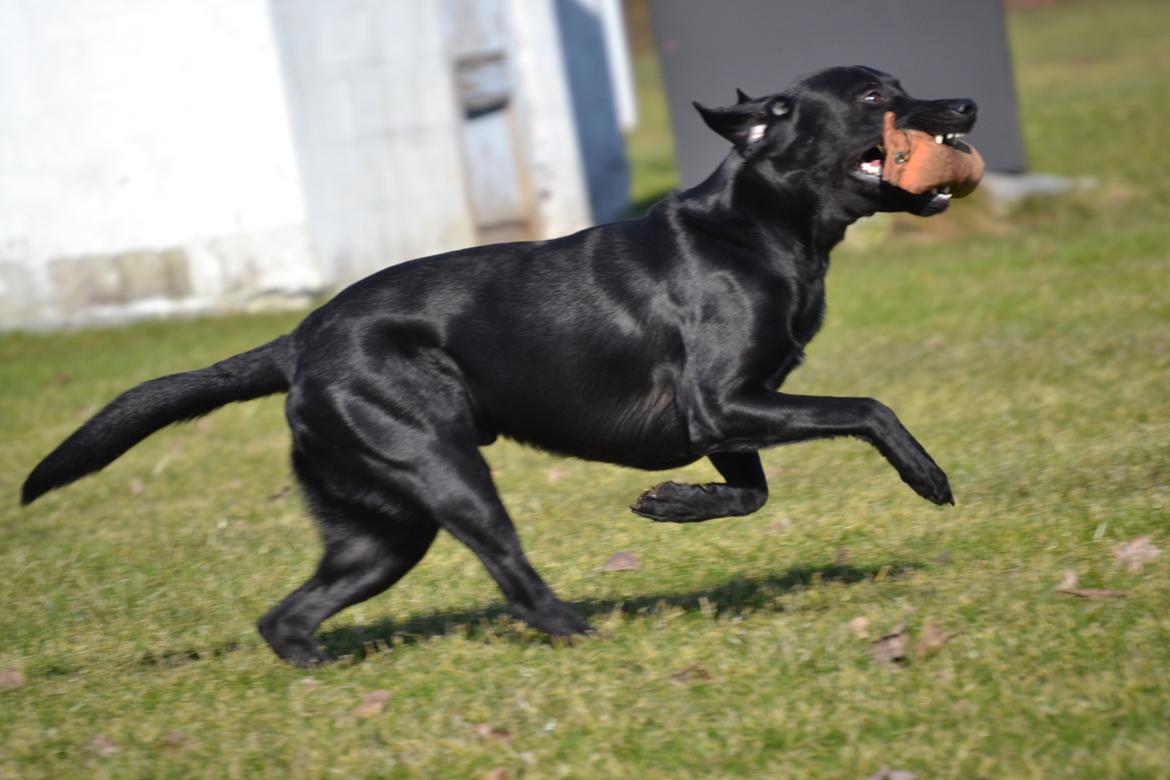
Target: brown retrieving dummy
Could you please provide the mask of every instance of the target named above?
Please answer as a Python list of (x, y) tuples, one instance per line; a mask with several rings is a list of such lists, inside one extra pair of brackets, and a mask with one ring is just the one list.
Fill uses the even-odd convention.
[(938, 144), (932, 135), (916, 130), (895, 129), (895, 113), (887, 112), (884, 117), (883, 138), (886, 155), (882, 167), (882, 180), (913, 194), (920, 194), (936, 189), (944, 190), (949, 187), (953, 197), (964, 197), (975, 190), (984, 174), (984, 162), (977, 150), (959, 140)]

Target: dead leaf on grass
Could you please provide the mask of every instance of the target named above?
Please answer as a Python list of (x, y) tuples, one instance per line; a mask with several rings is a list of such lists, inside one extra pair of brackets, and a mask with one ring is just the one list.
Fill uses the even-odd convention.
[(505, 767), (494, 767), (483, 774), (483, 780), (507, 780), (510, 776)]
[(769, 524), (765, 529), (770, 533), (777, 533), (789, 530), (793, 527), (792, 521), (785, 515), (781, 513), (778, 518)]
[(0, 671), (0, 689), (9, 690), (15, 690), (24, 686), (25, 682), (24, 676), (15, 669), (10, 668)]
[(841, 567), (848, 566), (851, 562), (851, 556), (849, 550), (845, 547), (839, 547), (836, 551), (834, 561), (836, 565)]
[(868, 619), (863, 616), (859, 616), (849, 620), (846, 624), (849, 631), (856, 637), (860, 639), (867, 639), (869, 634), (868, 629), (870, 623)]
[(945, 644), (957, 635), (957, 633), (948, 631), (937, 623), (927, 620), (923, 628), (922, 634), (915, 642), (913, 652), (915, 659), (920, 660), (925, 658), (941, 649)]
[(872, 643), (872, 651), (875, 658), (878, 662), (891, 667), (900, 668), (907, 663), (906, 653), (908, 641), (907, 626), (903, 623), (899, 623), (889, 632)]
[(89, 746), (97, 755), (103, 758), (107, 758), (112, 756), (118, 752), (118, 746), (112, 739), (107, 736), (99, 734), (90, 741)]
[(915, 780), (916, 773), (906, 770), (895, 770), (887, 767), (883, 767), (876, 773), (870, 776), (867, 780)]
[(482, 740), (487, 741), (492, 741), (507, 744), (511, 744), (511, 735), (509, 731), (497, 728), (485, 722), (473, 724), (473, 728), (478, 737)]
[(62, 386), (70, 383), (72, 378), (70, 374), (66, 372), (61, 372), (54, 375), (52, 380), (53, 384), (58, 386)]
[(360, 703), (353, 711), (355, 716), (362, 718), (367, 718), (381, 713), (390, 697), (390, 691), (383, 689), (377, 689), (365, 695)]
[(1069, 595), (1087, 599), (1108, 599), (1125, 598), (1129, 595), (1126, 591), (1111, 589), (1085, 588), (1075, 588), (1073, 589), (1060, 589), (1059, 592)]
[(1128, 595), (1126, 591), (1094, 588), (1077, 588), (1078, 576), (1075, 571), (1068, 570), (1065, 574), (1061, 583), (1056, 587), (1056, 591), (1060, 593), (1087, 599), (1097, 599), (1124, 598)]
[(564, 470), (558, 466), (553, 465), (547, 471), (547, 479), (549, 483), (555, 483), (560, 481), (565, 475)]
[(1152, 543), (1151, 536), (1143, 535), (1126, 542), (1115, 545), (1112, 549), (1112, 554), (1117, 562), (1133, 572), (1140, 571), (1145, 564), (1157, 558), (1163, 552)]
[(698, 682), (709, 681), (713, 679), (713, 675), (704, 667), (698, 664), (692, 664), (680, 669), (672, 672), (670, 676), (673, 681), (684, 684), (692, 682)]
[(185, 748), (188, 742), (187, 738), (183, 733), (176, 731), (171, 731), (164, 735), (160, 740), (163, 750), (170, 752), (178, 752)]
[(291, 485), (284, 485), (278, 490), (268, 496), (268, 500), (273, 502), (281, 500), (287, 497), (292, 491)]
[(608, 573), (628, 571), (633, 571), (640, 568), (640, 563), (638, 559), (632, 552), (626, 551), (619, 551), (610, 557), (601, 568), (601, 572)]
[(201, 417), (194, 423), (193, 427), (196, 431), (203, 432), (210, 430), (212, 425), (209, 417)]
[(129, 491), (132, 496), (139, 496), (143, 494), (145, 489), (143, 482), (139, 479), (135, 478), (130, 480), (129, 485)]

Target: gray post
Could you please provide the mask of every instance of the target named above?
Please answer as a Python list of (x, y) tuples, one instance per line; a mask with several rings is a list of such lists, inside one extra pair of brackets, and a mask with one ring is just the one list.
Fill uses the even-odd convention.
[(711, 106), (734, 103), (736, 86), (753, 95), (778, 91), (801, 74), (835, 65), (868, 65), (898, 76), (908, 91), (918, 97), (973, 97), (980, 105), (979, 124), (970, 139), (983, 155), (991, 172), (1022, 172), (1025, 167), (1010, 56), (1007, 46), (1002, 6), (998, 0), (942, 2), (935, 0), (886, 0), (880, 3), (851, 0), (737, 0), (733, 3), (704, 0), (650, 0), (654, 27), (675, 138), (678, 165), (684, 184), (693, 185), (709, 174), (726, 152), (726, 144), (704, 127), (690, 103), (694, 99)]

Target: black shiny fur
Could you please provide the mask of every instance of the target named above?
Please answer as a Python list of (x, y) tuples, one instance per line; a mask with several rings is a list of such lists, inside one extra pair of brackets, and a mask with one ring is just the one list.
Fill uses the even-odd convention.
[(781, 444), (850, 435), (873, 444), (917, 493), (939, 505), (953, 500), (946, 476), (888, 407), (872, 399), (796, 396), (776, 391), (822, 323), (828, 254), (854, 220), (874, 212), (898, 210), (928, 215), (946, 208), (942, 198), (909, 195), (856, 172), (861, 155), (880, 141), (883, 112), (896, 110), (900, 124), (933, 133), (966, 132), (975, 120), (971, 100), (921, 101), (909, 98), (894, 78), (867, 68), (845, 67), (814, 73), (778, 94), (699, 112), (735, 148), (705, 183), (665, 199), (641, 219), (600, 226), (556, 240), (472, 248), (389, 267), (353, 285), (308, 316), (292, 334), (208, 368), (154, 380), (127, 391), (78, 430), (33, 471), (23, 489), (24, 502), (100, 468), (156, 429), (234, 401), (286, 390), (294, 468), (324, 535), (325, 554), (314, 576), (261, 619), (259, 630), (279, 655), (301, 665), (325, 660), (311, 635), (326, 617), (388, 588), (420, 561), (440, 528), (454, 535), (479, 557), (520, 619), (555, 636), (587, 632), (590, 627), (557, 598), (529, 563), (478, 449), (503, 435), (553, 452), (644, 469), (669, 469), (708, 457), (726, 481), (708, 485), (661, 484), (638, 497), (633, 511), (658, 521), (692, 522), (756, 511), (768, 496), (757, 450)]

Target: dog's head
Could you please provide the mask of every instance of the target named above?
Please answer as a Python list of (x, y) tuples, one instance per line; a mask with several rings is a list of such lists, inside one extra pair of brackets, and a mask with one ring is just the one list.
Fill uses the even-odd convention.
[(970, 99), (919, 100), (908, 95), (896, 78), (865, 66), (828, 68), (800, 79), (783, 92), (752, 99), (739, 90), (737, 104), (723, 108), (708, 108), (694, 104), (709, 127), (731, 142), (745, 161), (747, 171), (773, 189), (806, 191), (849, 213), (860, 215), (883, 211), (904, 211), (924, 216), (940, 213), (948, 207), (951, 196), (943, 191), (913, 195), (882, 181), (881, 170), (885, 153), (882, 147), (883, 116), (890, 111), (897, 115), (897, 128), (921, 130), (942, 143), (951, 143), (970, 131), (976, 120), (976, 103)]

